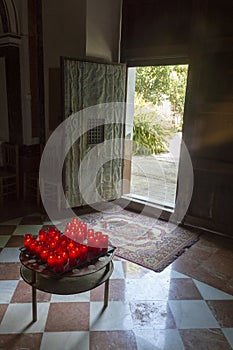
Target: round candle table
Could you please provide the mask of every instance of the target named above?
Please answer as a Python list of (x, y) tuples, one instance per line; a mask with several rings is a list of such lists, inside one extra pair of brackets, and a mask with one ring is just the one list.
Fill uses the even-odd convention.
[(21, 251), (20, 256), (21, 265), (20, 272), (21, 276), (25, 282), (32, 286), (32, 318), (34, 323), (37, 319), (37, 308), (36, 289), (53, 294), (60, 294), (65, 295), (76, 294), (91, 290), (91, 289), (95, 288), (105, 282), (104, 297), (104, 307), (107, 307), (108, 303), (109, 283), (109, 279), (113, 271), (114, 267), (112, 259), (113, 257), (113, 253), (109, 253), (104, 256), (100, 257), (89, 265), (74, 269), (61, 275), (57, 275), (48, 269), (46, 265), (40, 264), (34, 259), (26, 256)]

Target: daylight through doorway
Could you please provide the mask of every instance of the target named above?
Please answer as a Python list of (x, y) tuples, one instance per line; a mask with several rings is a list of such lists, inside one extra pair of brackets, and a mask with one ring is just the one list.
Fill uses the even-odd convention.
[(139, 201), (151, 203), (172, 211), (175, 206), (180, 148), (182, 133), (183, 118), (188, 69), (188, 65), (166, 65), (162, 66), (149, 66), (128, 68), (128, 79), (127, 100), (128, 106), (126, 116), (126, 125), (133, 125), (133, 130), (126, 127), (126, 148), (127, 156), (132, 161), (125, 164), (124, 179), (128, 181), (128, 185), (124, 189), (124, 195)]

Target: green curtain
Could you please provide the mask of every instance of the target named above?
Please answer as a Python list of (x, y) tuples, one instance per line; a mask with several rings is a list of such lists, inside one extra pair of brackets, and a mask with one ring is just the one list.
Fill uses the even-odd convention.
[[(108, 64), (78, 61), (78, 60), (65, 58), (63, 61), (63, 74), (64, 112), (64, 119), (69, 118), (69, 122), (66, 132), (66, 137), (75, 139), (74, 142), (68, 153), (64, 164), (63, 173), (63, 184), (66, 197), (71, 207), (94, 203), (98, 202), (101, 198), (105, 200), (111, 200), (117, 198), (121, 195), (121, 185), (123, 161), (124, 127), (124, 111), (125, 93), (126, 69), (125, 65), (119, 64)], [(87, 127), (90, 120), (95, 121), (100, 125), (103, 125), (103, 143), (94, 145), (89, 143)], [(77, 131), (79, 131), (80, 137), (76, 140)], [(80, 190), (80, 178), (82, 183)]]

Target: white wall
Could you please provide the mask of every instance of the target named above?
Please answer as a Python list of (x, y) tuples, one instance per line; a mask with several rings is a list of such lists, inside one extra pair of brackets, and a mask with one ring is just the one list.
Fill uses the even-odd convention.
[(60, 63), (60, 56), (68, 56), (72, 57), (83, 58), (85, 53), (85, 25), (86, 7), (85, 0), (42, 0), (43, 12), (43, 25), (44, 35), (43, 39), (44, 45), (44, 57), (47, 67), (59, 67)]
[(119, 43), (122, 0), (42, 0), (43, 39), (44, 51), (44, 72), (45, 94), (45, 109), (46, 131), (46, 137), (48, 138), (51, 132), (49, 129), (49, 68), (60, 68), (60, 57), (63, 56), (81, 59), (85, 59), (90, 57), (94, 59), (102, 59), (113, 62), (117, 62), (119, 54)]
[(44, 33), (43, 39), (44, 49), (44, 68), (45, 90), (45, 106), (46, 128), (46, 136), (48, 137), (50, 132), (48, 126), (48, 116), (49, 100), (48, 102), (49, 85), (48, 74), (49, 68), (56, 68), (60, 67), (60, 57), (63, 56), (82, 59), (85, 57), (86, 29), (86, 0), (42, 0), (43, 31)]
[(86, 56), (89, 57), (97, 58), (112, 62), (118, 62), (119, 50), (120, 31), (121, 13), (122, 0), (87, 0), (87, 11), (86, 34)]

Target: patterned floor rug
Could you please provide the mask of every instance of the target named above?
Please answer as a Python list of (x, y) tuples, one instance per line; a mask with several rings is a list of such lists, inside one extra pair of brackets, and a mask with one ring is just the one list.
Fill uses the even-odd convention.
[(82, 220), (88, 223), (90, 227), (103, 232), (109, 235), (110, 243), (117, 248), (115, 254), (120, 257), (133, 262), (157, 272), (161, 271), (172, 262), (181, 254), (184, 252), (185, 248), (189, 247), (197, 241), (199, 237), (198, 231), (194, 232), (160, 220), (125, 210), (118, 206), (113, 206), (112, 209), (96, 213), (89, 214), (81, 216)]

